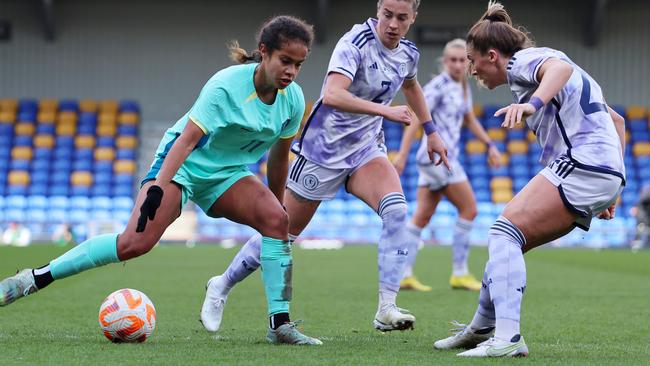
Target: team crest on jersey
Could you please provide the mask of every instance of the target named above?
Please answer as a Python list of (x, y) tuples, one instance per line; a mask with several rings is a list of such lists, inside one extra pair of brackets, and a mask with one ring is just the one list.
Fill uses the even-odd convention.
[(399, 67), (398, 72), (400, 77), (405, 77), (407, 74), (407, 70), (406, 63), (401, 63)]
[(303, 177), (302, 183), (305, 188), (309, 190), (313, 190), (314, 189), (318, 186), (319, 182), (318, 178), (314, 175), (312, 174), (308, 174)]

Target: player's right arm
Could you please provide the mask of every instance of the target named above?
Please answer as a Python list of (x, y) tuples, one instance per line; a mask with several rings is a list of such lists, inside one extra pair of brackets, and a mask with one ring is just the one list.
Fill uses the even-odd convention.
[(362, 99), (355, 96), (348, 91), (353, 79), (336, 72), (331, 72), (327, 78), (323, 95), (323, 104), (345, 112), (372, 115), (381, 116), (389, 120), (406, 124), (407, 125), (411, 124), (413, 117), (411, 110), (406, 106), (396, 106), (392, 107)]
[(159, 186), (164, 190), (167, 185), (171, 182), (173, 177), (203, 136), (205, 135), (202, 129), (196, 124), (190, 118), (181, 134), (174, 143), (164, 160), (160, 171), (156, 179), (155, 184)]
[(624, 153), (625, 149), (625, 121), (624, 117), (623, 117), (610, 107), (608, 105), (608, 111), (614, 123), (615, 128), (620, 140), (622, 152)]

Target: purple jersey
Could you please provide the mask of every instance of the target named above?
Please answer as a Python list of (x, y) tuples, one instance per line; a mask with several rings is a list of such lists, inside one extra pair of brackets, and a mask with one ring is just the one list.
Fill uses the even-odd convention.
[[(432, 116), (435, 125), (441, 138), (447, 147), (448, 151), (448, 159), (458, 159), (460, 134), (465, 114), (472, 111), (472, 96), (468, 86), (465, 91), (461, 82), (454, 81), (445, 71), (435, 77), (423, 87), (426, 102)], [(425, 164), (431, 164), (427, 151), (427, 136), (423, 135), (422, 140), (416, 156), (418, 163)]]
[(569, 80), (556, 96), (545, 106), (527, 118), (526, 124), (534, 132), (542, 150), (540, 162), (546, 165), (560, 156), (565, 154), (574, 161), (588, 169), (610, 173), (624, 178), (625, 173), (621, 145), (612, 119), (608, 111), (600, 86), (591, 76), (568, 58), (563, 52), (548, 48), (528, 48), (514, 53), (507, 66), (507, 79), (517, 104), (527, 102), (539, 86), (537, 75), (540, 66), (550, 58), (559, 59), (571, 65), (574, 70)]
[[(363, 23), (355, 25), (338, 42), (331, 57), (325, 80), (330, 73), (335, 72), (350, 78), (352, 82), (348, 90), (355, 96), (362, 99), (389, 106), (401, 86), (404, 80), (416, 78), (419, 53), (413, 42), (403, 39), (395, 49), (388, 49), (380, 41), (376, 31), (377, 20), (372, 18)], [(315, 103), (298, 144), (294, 149), (309, 160), (323, 166), (330, 168), (349, 168), (357, 166), (368, 151), (376, 145), (378, 139), (382, 139), (381, 129), (383, 117), (371, 115), (344, 112), (322, 104), (323, 89), (320, 99)]]

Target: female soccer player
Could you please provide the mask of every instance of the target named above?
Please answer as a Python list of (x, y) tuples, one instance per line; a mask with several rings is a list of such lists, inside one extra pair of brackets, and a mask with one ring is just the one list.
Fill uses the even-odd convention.
[[(205, 85), (192, 108), (163, 137), (150, 170), (144, 179), (136, 201), (139, 211), (134, 210), (124, 232), (93, 237), (42, 267), (35, 269), (26, 269), (0, 283), (0, 305), (5, 305), (43, 288), (52, 282), (98, 266), (127, 260), (147, 253), (158, 241), (167, 227), (178, 217), (185, 202), (190, 198), (211, 217), (224, 217), (255, 228), (262, 234), (261, 262), (271, 325), (266, 338), (273, 343), (321, 345), (319, 340), (301, 334), (289, 319), (292, 259), (288, 238), (288, 217), (282, 206), (288, 166), (288, 154), (293, 136), (297, 133), (304, 111), (304, 98), (300, 86), (293, 82), (308, 54), (313, 37), (312, 27), (291, 16), (279, 16), (270, 20), (262, 26), (258, 36), (258, 50), (249, 55), (235, 43), (231, 47), (231, 57), (239, 62), (256, 61), (252, 63), (229, 67), (216, 73)], [(269, 149), (269, 188), (262, 184), (246, 167), (255, 162)]]
[[(425, 141), (420, 146), (417, 153), (417, 167), (419, 174), (416, 211), (408, 225), (408, 230), (418, 238), (418, 244), (423, 229), (429, 222), (442, 196), (446, 196), (458, 210), (459, 218), (455, 225), (452, 246), (452, 274), (450, 278), (450, 286), (455, 289), (480, 290), (482, 284), (468, 271), (469, 239), (473, 221), (477, 213), (476, 202), (472, 188), (458, 159), (460, 131), (465, 124), (480, 140), (488, 145), (488, 162), (490, 166), (499, 167), (501, 158), (500, 153), (474, 115), (471, 92), (466, 78), (467, 64), (467, 56), (465, 40), (455, 39), (445, 45), (442, 58), (443, 72), (434, 78), (423, 87), (426, 101), (436, 126), (448, 149), (448, 158), (452, 167), (451, 171), (432, 164), (427, 155)], [(405, 276), (401, 283), (401, 289), (412, 289), (418, 291), (430, 291), (431, 287), (421, 284), (413, 274), (413, 269), (419, 246), (409, 248)], [(406, 165), (412, 141), (419, 128), (418, 124), (411, 124), (404, 134), (399, 152), (393, 163), (400, 175)]]
[(485, 272), (477, 311), (469, 326), (461, 326), (454, 336), (435, 342), (434, 346), (439, 349), (462, 348), (473, 348), (458, 355), (479, 357), (500, 356), (528, 356), (528, 349), (520, 332), (520, 306), (526, 286), (526, 269), (522, 253), (566, 235), (577, 226), (587, 231), (593, 216), (603, 219), (614, 218), (616, 200), (625, 184), (623, 157), (624, 135), (624, 119), (607, 106), (600, 87), (592, 77), (561, 52), (550, 48), (535, 48), (525, 32), (512, 26), (511, 18), (500, 3), (490, 2), (487, 11), (469, 31), (467, 39), (471, 72), (490, 89), (508, 83), (516, 102), (494, 113), (505, 116), (502, 127), (511, 128), (523, 122), (534, 132), (542, 148), (541, 162), (548, 165), (527, 184), (509, 203), (488, 233), (489, 258)]
[[(413, 239), (406, 230), (407, 207), (398, 176), (387, 158), (381, 130), (383, 118), (410, 125), (414, 114), (424, 125), (428, 135), (428, 151), (430, 158), (434, 152), (440, 155), (439, 163), (447, 163), (444, 144), (435, 130), (416, 75), (419, 52), (412, 42), (403, 39), (416, 17), (419, 0), (378, 0), (377, 19), (371, 19), (356, 25), (342, 37), (333, 51), (320, 98), (315, 105), (294, 151), (298, 154), (291, 167), (284, 203), (289, 215), (289, 240), (293, 241), (309, 223), (321, 201), (333, 199), (341, 186), (374, 209), (383, 220), (383, 228), (378, 247), (379, 283), (379, 305), (373, 324), (379, 330), (411, 329), (416, 317), (395, 305), (408, 249)], [(231, 288), (259, 266), (259, 236), (250, 239), (237, 255), (223, 275), (214, 277), (209, 281), (201, 316), (204, 325), (209, 332), (218, 330), (227, 296)], [(406, 106), (390, 106), (392, 100), (400, 88), (413, 111)]]

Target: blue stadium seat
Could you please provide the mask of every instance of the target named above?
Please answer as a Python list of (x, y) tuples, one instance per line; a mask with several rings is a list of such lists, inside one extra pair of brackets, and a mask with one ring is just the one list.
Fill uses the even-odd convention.
[(140, 113), (140, 109), (138, 104), (136, 101), (130, 100), (121, 100), (119, 104), (119, 111), (122, 112), (129, 112)]
[(507, 136), (509, 141), (518, 140), (522, 140), (526, 139), (526, 129), (510, 129), (512, 130), (508, 130), (508, 132)]
[(112, 220), (112, 215), (111, 211), (106, 210), (102, 209), (94, 209), (90, 211), (91, 217), (92, 220), (103, 221), (107, 221)]
[(35, 160), (39, 159), (43, 159), (47, 160), (51, 159), (53, 154), (53, 150), (49, 148), (36, 148), (32, 151), (34, 152), (33, 159)]
[(97, 139), (96, 143), (97, 147), (114, 147), (115, 143), (115, 139), (113, 137), (109, 136), (99, 136)]
[(49, 175), (47, 171), (39, 170), (34, 170), (30, 177), (30, 183), (33, 184), (47, 184), (49, 181)]
[(67, 186), (70, 182), (70, 176), (69, 171), (66, 171), (54, 169), (52, 174), (50, 178), (50, 181), (52, 185), (57, 186), (63, 185)]
[(106, 172), (111, 173), (113, 172), (113, 161), (96, 161), (94, 164), (94, 168), (93, 170), (95, 174), (102, 172)]
[(86, 197), (90, 196), (91, 190), (90, 192), (90, 187), (86, 186), (72, 186), (70, 190), (70, 194), (74, 197), (75, 196), (82, 196)]
[(78, 102), (75, 100), (61, 100), (59, 103), (58, 107), (60, 111), (66, 111), (77, 112), (79, 108)]
[(137, 136), (137, 125), (119, 125), (117, 129), (117, 134), (121, 136)]
[(69, 194), (69, 187), (66, 183), (66, 185), (50, 185), (49, 188), (49, 192), (48, 192), (50, 196), (68, 196)]
[(91, 199), (91, 206), (92, 210), (111, 210), (112, 208), (112, 201), (110, 197), (106, 196), (96, 196)]
[(6, 199), (4, 195), (0, 195), (0, 211), (6, 207)]
[(79, 114), (79, 118), (78, 123), (80, 126), (83, 125), (90, 125), (95, 126), (97, 123), (97, 114), (92, 112), (83, 112)]
[(49, 124), (37, 124), (36, 129), (36, 134), (39, 135), (41, 134), (46, 135), (54, 135), (56, 130), (56, 128), (55, 124), (51, 124), (47, 123)]
[(27, 171), (30, 169), (30, 160), (18, 159), (12, 159), (10, 163), (10, 170)]
[(113, 196), (118, 197), (130, 197), (134, 194), (133, 187), (130, 185), (117, 185), (113, 187)]
[(513, 178), (529, 178), (529, 168), (527, 164), (522, 164), (512, 165), (511, 163), (510, 172)]
[(21, 210), (27, 207), (27, 198), (23, 195), (10, 195), (5, 198), (5, 207), (8, 209), (17, 209)]
[(43, 209), (30, 209), (27, 216), (27, 221), (35, 223), (43, 223), (48, 221), (49, 219), (48, 213)]
[(0, 123), (0, 137), (5, 138), (10, 138), (13, 136), (14, 128), (12, 124), (8, 123)]
[(526, 154), (512, 154), (511, 156), (510, 154), (509, 164), (512, 166), (523, 165), (528, 163), (528, 158)]
[(42, 184), (31, 184), (28, 188), (28, 194), (31, 195), (41, 195), (43, 196), (47, 195), (48, 189), (48, 184), (44, 183), (40, 183)]
[(1, 174), (6, 176), (8, 169), (9, 171), (10, 160), (8, 159), (0, 159), (0, 172)]
[(8, 185), (6, 188), (6, 194), (11, 195), (22, 195), (24, 196), (28, 194), (27, 186), (21, 185)]
[(467, 157), (468, 162), (472, 165), (480, 165), (484, 166), (486, 163), (487, 159), (487, 155), (482, 153), (480, 154), (468, 154)]
[(58, 148), (62, 147), (73, 148), (74, 148), (74, 137), (70, 136), (56, 136), (55, 146)]
[(67, 196), (52, 196), (48, 198), (49, 209), (52, 210), (67, 210), (69, 207), (69, 200)]
[(19, 135), (14, 137), (14, 146), (27, 146), (31, 147), (33, 144), (33, 140), (32, 136), (26, 135)]
[(38, 104), (37, 100), (33, 99), (23, 98), (25, 99), (20, 99), (18, 105), (18, 110), (21, 112), (26, 111), (30, 111), (34, 113), (34, 114), (37, 112), (38, 108)]
[(75, 197), (71, 197), (69, 201), (69, 205), (70, 209), (75, 210), (73, 209), (89, 210), (91, 207), (91, 199), (86, 196), (73, 196)]
[(530, 179), (528, 178), (519, 177), (515, 177), (515, 178), (513, 181), (513, 190), (514, 192), (518, 192), (528, 183)]
[(471, 177), (472, 175), (472, 180), (474, 180), (476, 176), (477, 177), (484, 177), (488, 176), (489, 169), (487, 165), (480, 165), (476, 164), (478, 165), (471, 165), (467, 172)]
[(94, 154), (93, 149), (81, 148), (74, 150), (74, 156), (75, 160), (85, 160), (92, 161), (94, 158)]
[(69, 211), (68, 212), (68, 220), (74, 224), (78, 224), (87, 222), (88, 218), (88, 212), (89, 211), (82, 209), (75, 208)]
[(479, 201), (487, 202), (491, 201), (491, 195), (489, 191), (484, 189), (480, 189), (475, 191), (475, 195), (478, 202)]
[(73, 171), (92, 171), (93, 163), (93, 161), (88, 159), (83, 159), (79, 160), (75, 160), (72, 166)]
[(135, 149), (118, 149), (116, 153), (116, 160), (135, 160), (136, 158), (136, 154)]
[(92, 125), (79, 125), (77, 128), (77, 133), (80, 135), (94, 135), (96, 131), (96, 126)]
[(22, 122), (29, 122), (33, 123), (36, 122), (36, 113), (32, 111), (20, 111), (17, 116), (17, 121)]
[(110, 184), (112, 182), (113, 178), (112, 174), (109, 172), (99, 172), (93, 175), (93, 184), (98, 185), (106, 184)]
[(94, 197), (99, 196), (109, 196), (111, 195), (111, 191), (112, 189), (110, 183), (105, 183), (103, 184), (94, 184), (91, 188), (90, 194)]
[(5, 210), (5, 215), (4, 220), (8, 222), (24, 222), (26, 217), (25, 213), (22, 209), (18, 209), (12, 208), (13, 209), (9, 209)]

